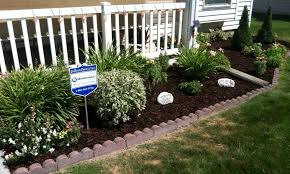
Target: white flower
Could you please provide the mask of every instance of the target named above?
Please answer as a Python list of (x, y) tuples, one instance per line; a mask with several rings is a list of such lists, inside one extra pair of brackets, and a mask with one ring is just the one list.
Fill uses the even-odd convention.
[(27, 152), (27, 146), (25, 144), (22, 149), (22, 152), (25, 152), (23, 153)]
[(2, 142), (5, 143), (7, 142), (6, 139), (3, 139)]
[(65, 145), (68, 147), (71, 145), (68, 143)]
[(38, 152), (33, 153), (34, 156), (37, 156), (38, 154)]
[(54, 137), (55, 136), (56, 138), (57, 134), (57, 133), (55, 129), (54, 129), (52, 133)]
[(22, 126), (22, 124), (20, 122), (18, 125), (19, 130)]
[(17, 149), (15, 152), (16, 156), (21, 156), (23, 154), (21, 153), (20, 153)]
[(50, 148), (49, 151), (51, 153), (52, 153), (56, 150), (54, 148)]
[(47, 132), (46, 128), (41, 128), (43, 133), (46, 134), (47, 134)]
[(15, 145), (15, 141), (11, 138), (9, 138), (8, 141), (9, 143)]
[(9, 160), (12, 156), (13, 158), (13, 154), (8, 154), (7, 156), (6, 154), (4, 158), (7, 160)]
[(46, 149), (48, 147), (45, 145), (43, 145), (43, 149)]
[(216, 55), (216, 51), (210, 51), (210, 53), (213, 57), (214, 56)]

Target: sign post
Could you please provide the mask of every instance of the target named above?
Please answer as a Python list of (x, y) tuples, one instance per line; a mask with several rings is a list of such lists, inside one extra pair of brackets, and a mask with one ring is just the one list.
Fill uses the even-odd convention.
[(86, 128), (89, 129), (88, 109), (87, 108), (87, 99), (86, 97), (93, 92), (98, 88), (98, 87), (97, 66), (95, 65), (80, 65), (82, 66), (69, 68), (70, 78), (71, 90), (73, 94), (84, 97), (85, 110), (86, 120)]

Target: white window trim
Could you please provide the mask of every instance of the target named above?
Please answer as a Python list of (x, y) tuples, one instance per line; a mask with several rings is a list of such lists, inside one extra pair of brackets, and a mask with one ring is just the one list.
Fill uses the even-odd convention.
[(203, 7), (206, 8), (220, 8), (227, 7), (231, 7), (232, 3), (232, 0), (231, 1), (230, 3), (223, 3), (211, 4), (207, 4), (206, 5), (205, 0), (203, 2)]

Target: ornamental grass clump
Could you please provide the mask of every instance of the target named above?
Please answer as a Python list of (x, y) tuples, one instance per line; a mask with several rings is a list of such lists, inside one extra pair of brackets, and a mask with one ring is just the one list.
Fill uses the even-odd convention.
[(68, 74), (68, 70), (57, 68), (49, 70), (41, 69), (34, 70), (26, 69), (17, 72), (13, 72), (7, 77), (3, 79), (0, 79), (0, 132), (1, 138), (0, 149), (8, 147), (10, 151), (6, 153), (6, 159), (11, 161), (15, 159), (17, 161), (18, 158), (31, 158), (36, 155), (48, 152), (53, 152), (55, 146), (61, 147), (77, 141), (79, 137), (79, 126), (67, 127), (68, 122), (70, 122), (74, 125), (77, 125), (76, 118), (79, 112), (79, 99), (71, 93)]
[(91, 64), (96, 64), (98, 68), (98, 72), (100, 73), (113, 70), (113, 69), (126, 70), (130, 70), (137, 73), (145, 79), (147, 79), (154, 84), (165, 82), (167, 81), (167, 74), (168, 62), (169, 58), (166, 56), (161, 56), (153, 60), (149, 60), (140, 55), (129, 50), (121, 50), (118, 54), (116, 47), (110, 46), (106, 51), (98, 50), (96, 51), (91, 47), (87, 53), (84, 53), (89, 57), (88, 62)]
[(245, 46), (250, 46), (254, 43), (253, 42), (249, 25), (249, 17), (248, 10), (247, 6), (245, 6), (243, 11), (241, 19), (239, 25), (238, 29), (236, 30), (235, 31), (231, 41), (231, 46), (234, 50), (241, 51), (242, 51)]
[(207, 77), (221, 69), (226, 69), (230, 68), (230, 62), (226, 56), (224, 55), (222, 51), (211, 51), (201, 48), (203, 49), (184, 49), (179, 53), (177, 62), (184, 72), (185, 77), (191, 79), (202, 79)]
[(118, 70), (114, 69), (114, 70), (102, 73), (99, 77), (99, 86), (98, 90), (94, 94), (93, 101), (91, 104), (95, 106), (97, 115), (97, 120), (100, 120), (108, 126), (114, 126), (124, 122), (127, 122), (131, 117), (136, 116), (144, 109), (145, 109), (146, 99), (145, 87), (143, 83), (143, 79), (136, 73), (131, 71), (125, 70)]

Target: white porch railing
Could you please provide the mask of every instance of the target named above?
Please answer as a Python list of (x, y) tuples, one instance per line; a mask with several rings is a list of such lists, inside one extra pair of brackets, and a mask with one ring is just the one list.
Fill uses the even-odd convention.
[[(129, 5), (112, 5), (104, 3), (100, 6), (62, 8), (0, 11), (0, 27), (3, 26), (3, 22), (7, 27), (8, 33), (8, 38), (6, 42), (0, 38), (0, 67), (2, 73), (6, 73), (11, 67), (7, 68), (7, 62), (9, 62), (9, 56), (13, 58), (12, 67), (16, 70), (20, 70), (25, 64), (29, 67), (38, 66), (35, 63), (35, 57), (38, 57), (39, 63), (43, 66), (47, 66), (50, 61), (52, 65), (56, 65), (58, 55), (56, 45), (57, 39), (61, 44), (61, 51), (64, 63), (68, 65), (84, 63), (87, 58), (81, 59), (82, 53), (79, 45), (83, 45), (82, 50), (87, 51), (89, 47), (94, 44), (94, 48), (98, 50), (101, 44), (103, 49), (107, 49), (110, 45), (114, 44), (118, 52), (122, 49), (127, 49), (131, 48), (134, 52), (141, 52), (149, 58), (157, 57), (161, 54), (165, 54), (169, 55), (178, 53), (178, 47), (181, 43), (181, 39), (184, 31), (183, 22), (184, 11), (186, 8), (186, 3), (143, 4)], [(19, 50), (18, 42), (23, 42), (23, 47), (25, 54), (20, 55)], [(21, 30), (17, 33), (14, 28), (17, 22), (21, 24)], [(19, 57), (24, 58), (25, 63), (21, 63)], [(34, 39), (36, 42), (35, 47), (31, 47)], [(18, 39), (15, 35), (21, 35)], [(39, 55), (31, 54), (37, 52)], [(49, 49), (48, 52), (45, 48)], [(0, 28), (0, 32), (3, 28)]]

